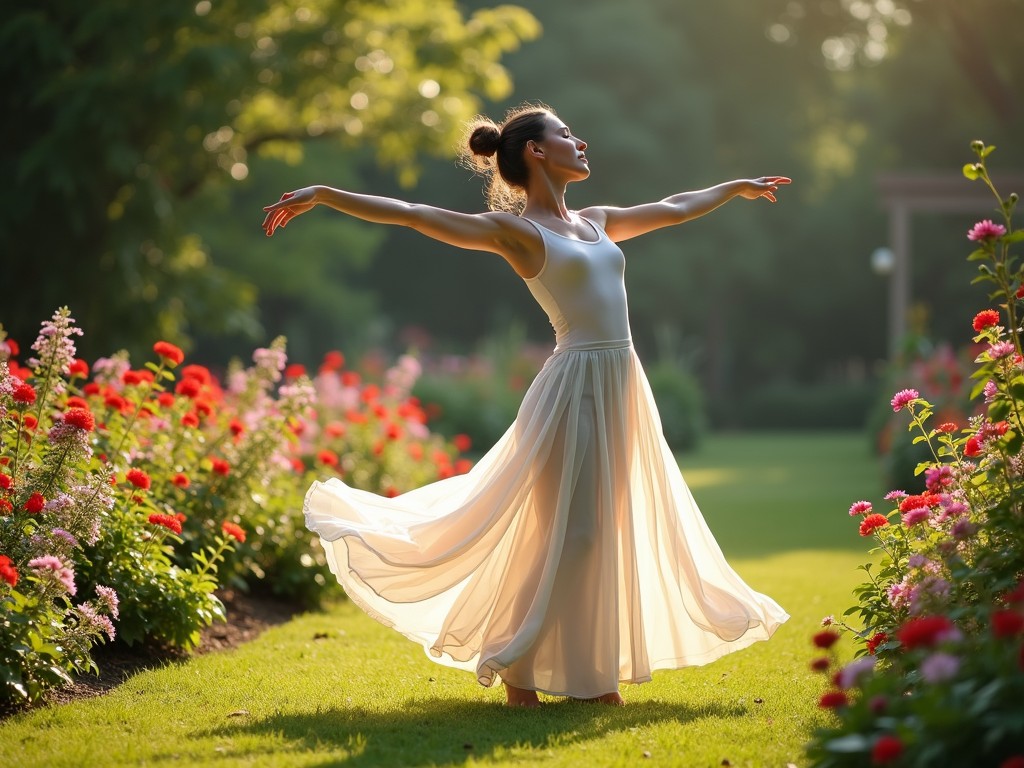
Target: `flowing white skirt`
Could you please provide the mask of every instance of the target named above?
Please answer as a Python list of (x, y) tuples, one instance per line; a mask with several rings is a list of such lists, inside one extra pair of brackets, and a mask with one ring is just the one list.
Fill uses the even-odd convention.
[(320, 536), (332, 570), (352, 600), (375, 619), (421, 644), (438, 663), (474, 671), (482, 685), (492, 685), (498, 676), (516, 687), (587, 699), (617, 690), (620, 682), (645, 682), (654, 670), (704, 664), (771, 635), (789, 615), (771, 599), (749, 588), (727, 563), (700, 512), (663, 437), (657, 410), (639, 360), (629, 342), (612, 342), (554, 351), (529, 389), (514, 424), (468, 474), (448, 478), (391, 499), (351, 488), (336, 479), (314, 483), (305, 499), (306, 525)]

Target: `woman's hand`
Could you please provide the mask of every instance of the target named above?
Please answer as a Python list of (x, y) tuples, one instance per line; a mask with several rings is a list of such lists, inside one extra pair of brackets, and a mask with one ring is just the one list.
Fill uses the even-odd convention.
[(774, 203), (777, 199), (775, 193), (780, 185), (787, 185), (791, 183), (791, 179), (786, 177), (778, 176), (765, 176), (757, 179), (745, 180), (744, 186), (740, 190), (738, 194), (746, 199), (755, 199), (763, 197)]
[(283, 194), (279, 201), (263, 208), (267, 213), (262, 226), (267, 236), (272, 236), (277, 227), (283, 227), (295, 217), (310, 210), (316, 206), (318, 202), (315, 187), (308, 187)]

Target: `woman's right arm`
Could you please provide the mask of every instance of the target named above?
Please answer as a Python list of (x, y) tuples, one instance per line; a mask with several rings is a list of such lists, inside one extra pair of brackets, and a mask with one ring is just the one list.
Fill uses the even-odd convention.
[(529, 277), (539, 271), (544, 256), (538, 232), (518, 216), (502, 212), (468, 214), (427, 205), (410, 203), (392, 198), (348, 192), (324, 186), (312, 186), (284, 194), (279, 201), (264, 208), (267, 214), (262, 227), (269, 237), (279, 227), (284, 227), (294, 218), (321, 204), (370, 222), (407, 226), (435, 239), (460, 248), (493, 252), (502, 255), (520, 275)]

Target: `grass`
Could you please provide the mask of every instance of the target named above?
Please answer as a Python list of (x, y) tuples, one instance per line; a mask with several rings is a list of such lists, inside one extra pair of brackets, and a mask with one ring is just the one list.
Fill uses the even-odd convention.
[(772, 639), (700, 668), (655, 673), (654, 682), (624, 689), (626, 708), (553, 700), (537, 711), (503, 709), (501, 690), (480, 688), (470, 674), (438, 666), (404, 638), (372, 622), (351, 605), (343, 602), (324, 612), (303, 615), (236, 650), (203, 656), (136, 675), (104, 697), (27, 712), (0, 724), (0, 762), (26, 768), (76, 766), (328, 766), (654, 766), (806, 766), (801, 750), (811, 730), (827, 716), (814, 705), (824, 681), (807, 668), (813, 651), (808, 640), (823, 616), (846, 608), (866, 552), (845, 512), (851, 501), (879, 492), (877, 475), (858, 435), (715, 435), (699, 453), (682, 457), (685, 475), (730, 561), (752, 586), (775, 597), (793, 616)]

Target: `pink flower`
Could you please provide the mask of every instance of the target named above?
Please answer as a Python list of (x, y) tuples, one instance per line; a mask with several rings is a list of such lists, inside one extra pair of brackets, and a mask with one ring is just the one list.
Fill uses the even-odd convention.
[(900, 500), (908, 496), (907, 492), (900, 490), (893, 490), (889, 492), (884, 496), (884, 500), (891, 501)]
[(914, 389), (905, 389), (896, 393), (891, 400), (891, 405), (894, 412), (898, 412), (914, 400), (919, 399), (920, 395), (918, 391)]
[(1013, 343), (1008, 341), (1001, 341), (990, 345), (988, 351), (988, 357), (992, 360), (998, 360), (1013, 354), (1015, 350)]
[(911, 527), (927, 519), (930, 515), (930, 509), (926, 507), (919, 507), (903, 514), (901, 519), (905, 527)]
[(47, 555), (35, 558), (29, 561), (28, 566), (34, 570), (37, 574), (42, 575), (49, 571), (59, 581), (60, 581), (70, 595), (75, 595), (77, 590), (74, 581), (74, 572), (63, 564), (59, 558), (51, 555)]
[(967, 236), (970, 241), (985, 241), (1001, 237), (1006, 234), (1006, 230), (1005, 226), (995, 223), (989, 219), (985, 219), (976, 223), (968, 232)]
[(861, 657), (849, 663), (839, 671), (836, 681), (838, 686), (842, 689), (850, 689), (859, 683), (862, 678), (870, 673), (874, 668), (876, 660), (874, 656), (869, 655)]
[(937, 652), (930, 655), (920, 663), (920, 675), (926, 682), (934, 684), (946, 681), (954, 677), (958, 672), (960, 665), (959, 659), (955, 656), (942, 652)]
[(872, 512), (872, 506), (870, 502), (861, 500), (856, 502), (849, 508), (849, 516), (865, 515)]

